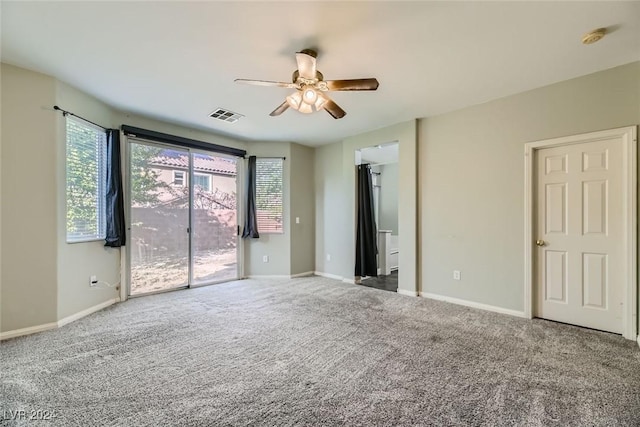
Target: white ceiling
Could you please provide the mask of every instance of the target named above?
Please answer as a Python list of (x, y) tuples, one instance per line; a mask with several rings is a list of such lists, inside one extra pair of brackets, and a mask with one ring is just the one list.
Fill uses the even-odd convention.
[[(16, 2), (2, 1), (2, 61), (57, 77), (119, 109), (175, 123), (257, 141), (278, 140), (317, 145), (414, 118), (430, 116), (620, 65), (640, 59), (640, 2), (294, 2)], [(326, 79), (376, 77), (381, 84), (377, 92), (334, 92), (331, 97), (348, 112), (346, 117), (336, 121), (324, 112), (306, 115), (290, 110), (275, 118), (268, 115), (291, 90), (233, 84), (235, 78), (289, 81), (295, 66), (294, 52), (313, 46), (319, 51), (318, 64)], [(247, 116), (234, 124), (216, 121), (207, 115), (219, 106)], [(579, 40), (586, 31), (605, 26), (612, 32), (596, 45), (584, 46)]]
[(399, 155), (399, 143), (393, 143), (391, 144), (387, 144), (364, 148), (360, 150), (361, 163), (380, 164), (385, 164), (398, 163)]

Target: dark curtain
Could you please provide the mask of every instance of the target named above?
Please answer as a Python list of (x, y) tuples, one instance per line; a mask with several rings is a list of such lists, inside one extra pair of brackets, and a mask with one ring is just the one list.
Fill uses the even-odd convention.
[(355, 276), (365, 277), (366, 276), (377, 277), (377, 233), (374, 214), (373, 190), (371, 172), (371, 168), (369, 164), (363, 164), (358, 166), (358, 182), (357, 188), (358, 210)]
[(247, 185), (247, 189), (246, 193), (247, 197), (246, 204), (246, 209), (245, 222), (242, 237), (245, 238), (259, 238), (256, 210), (256, 156), (250, 156), (248, 164)]
[(106, 229), (105, 246), (114, 247), (120, 247), (125, 245), (126, 241), (125, 230), (124, 205), (122, 183), (120, 148), (120, 131), (116, 129), (107, 129), (107, 155), (106, 164), (107, 174), (106, 197)]

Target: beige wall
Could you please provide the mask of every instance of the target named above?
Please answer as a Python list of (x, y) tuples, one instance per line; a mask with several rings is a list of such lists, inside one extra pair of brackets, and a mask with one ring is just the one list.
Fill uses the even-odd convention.
[[(291, 143), (291, 184), (290, 199), (291, 237), (290, 241), (291, 251), (291, 275), (315, 271), (315, 211), (314, 188), (314, 148)], [(299, 223), (296, 223), (296, 218), (299, 218)]]
[(379, 165), (380, 200), (379, 201), (379, 228), (382, 230), (391, 230), (393, 235), (398, 235), (398, 211), (399, 207), (398, 198), (399, 187), (398, 182), (398, 163)]
[(2, 237), (0, 331), (14, 330), (57, 321), (56, 260), (57, 245), (56, 178), (56, 145), (55, 122), (57, 114), (52, 108), (55, 103), (55, 81), (50, 77), (3, 64), (1, 70), (1, 101), (2, 107), (1, 128), (2, 147), (1, 186), (2, 206), (1, 221)]
[(344, 257), (345, 250), (344, 242), (340, 236), (344, 236), (346, 232), (346, 222), (347, 209), (343, 186), (342, 142), (315, 147), (314, 163), (315, 189), (314, 188), (315, 204), (315, 271), (341, 277), (350, 270)]
[[(283, 166), (284, 184), (283, 193), (284, 203), (283, 222), (283, 234), (261, 233), (259, 239), (244, 239), (245, 251), (245, 275), (250, 276), (265, 276), (269, 275), (286, 276), (314, 271), (315, 228), (314, 223), (315, 209), (313, 191), (314, 179), (313, 149), (299, 144), (280, 142), (257, 142), (249, 144), (248, 155), (254, 155), (258, 157), (286, 157)], [(263, 262), (263, 256), (268, 256), (269, 262)], [(295, 223), (296, 217), (300, 218), (300, 223)]]
[[(90, 275), (96, 275), (99, 280), (117, 286), (120, 281), (120, 248), (104, 248), (104, 241), (83, 242), (70, 244), (66, 242), (66, 178), (65, 174), (66, 162), (66, 120), (61, 113), (53, 112), (56, 128), (56, 159), (55, 164), (56, 168), (57, 242), (57, 291), (58, 295), (57, 316), (59, 320), (119, 296), (115, 287), (108, 287), (103, 284), (93, 287), (89, 287)], [(106, 127), (114, 127), (113, 111), (103, 103), (61, 82), (56, 81), (56, 105), (81, 115), (86, 119)]]
[[(291, 203), (290, 179), (291, 167), (291, 144), (282, 142), (263, 142), (250, 145), (247, 155), (254, 155), (258, 157), (287, 157), (283, 164), (284, 185), (283, 192), (283, 202), (284, 206), (283, 217), (283, 227), (284, 233), (279, 234), (273, 233), (261, 233), (259, 239), (244, 239), (245, 253), (245, 275), (250, 276), (279, 275), (289, 275), (291, 270), (291, 248), (290, 243), (291, 223), (290, 219)], [(268, 256), (269, 262), (263, 262), (263, 256)], [(242, 167), (246, 169), (246, 161)]]
[(346, 200), (350, 221), (347, 222), (346, 236), (343, 240), (347, 247), (352, 249), (345, 254), (351, 273), (348, 277), (353, 277), (355, 262), (356, 216), (356, 176), (354, 162), (356, 149), (378, 145), (382, 145), (395, 141), (399, 144), (398, 180), (399, 184), (398, 201), (399, 205), (398, 210), (399, 271), (398, 286), (401, 292), (415, 293), (418, 289), (417, 276), (417, 215), (416, 196), (417, 174), (416, 163), (417, 136), (416, 121), (409, 121), (345, 139), (343, 143), (343, 158)]
[[(362, 148), (390, 143), (395, 141), (399, 142), (399, 191), (398, 195), (399, 275), (399, 290), (414, 294), (417, 290), (417, 248), (416, 185), (417, 181), (416, 158), (417, 139), (415, 121), (409, 121), (374, 131), (350, 137), (339, 143), (317, 148), (315, 164), (316, 170), (316, 223), (318, 227), (316, 234), (316, 270), (350, 279), (354, 279), (355, 259), (356, 216), (356, 182), (355, 151)], [(331, 261), (326, 261), (326, 254), (331, 254)]]
[[(524, 143), (532, 141), (631, 125), (640, 124), (640, 63), (636, 62), (484, 104), (420, 121), (419, 182), (421, 237), (422, 291), (491, 305), (519, 311), (523, 311), (524, 250)], [(462, 281), (452, 281), (453, 269), (461, 270)]]

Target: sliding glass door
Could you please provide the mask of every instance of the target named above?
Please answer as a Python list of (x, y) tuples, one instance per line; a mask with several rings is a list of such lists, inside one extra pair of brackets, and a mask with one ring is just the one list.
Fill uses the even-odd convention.
[(217, 156), (212, 153), (196, 152), (187, 149), (135, 140), (129, 140), (129, 204), (130, 230), (129, 265), (130, 269), (129, 292), (132, 296), (232, 280), (239, 277), (238, 262), (237, 191), (237, 158)]
[(192, 285), (198, 285), (236, 279), (238, 275), (238, 264), (237, 247), (238, 243), (237, 200), (237, 162), (236, 158), (230, 158), (201, 153), (192, 153), (192, 209), (191, 213), (192, 233)]

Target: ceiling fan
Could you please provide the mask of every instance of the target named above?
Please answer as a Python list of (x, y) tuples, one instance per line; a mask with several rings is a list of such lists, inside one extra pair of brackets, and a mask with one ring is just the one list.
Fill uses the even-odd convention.
[(377, 79), (373, 78), (342, 80), (324, 80), (321, 72), (317, 70), (316, 65), (317, 52), (309, 48), (296, 53), (298, 69), (293, 72), (292, 83), (243, 79), (236, 79), (235, 82), (239, 83), (263, 86), (271, 86), (297, 89), (293, 94), (289, 95), (283, 103), (270, 113), (271, 116), (278, 116), (291, 107), (299, 112), (307, 114), (324, 109), (335, 119), (339, 119), (345, 116), (346, 112), (327, 96), (326, 91), (357, 91), (376, 90), (379, 85)]

